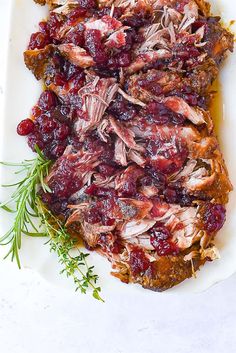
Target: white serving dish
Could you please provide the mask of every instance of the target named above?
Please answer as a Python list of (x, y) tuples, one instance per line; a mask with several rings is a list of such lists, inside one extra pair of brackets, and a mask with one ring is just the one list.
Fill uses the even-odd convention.
[[(0, 129), (1, 153), (0, 160), (16, 162), (33, 156), (28, 147), (24, 138), (20, 137), (16, 134), (16, 126), (19, 121), (27, 117), (31, 108), (35, 103), (42, 89), (41, 85), (26, 68), (23, 61), (23, 52), (26, 47), (30, 34), (37, 30), (37, 24), (46, 14), (46, 9), (34, 4), (32, 0), (14, 0), (12, 4), (11, 26), (9, 36), (9, 44), (4, 116)], [(216, 238), (216, 244), (220, 250), (221, 259), (205, 265), (197, 275), (197, 280), (193, 278), (164, 293), (191, 293), (205, 290), (214, 284), (232, 275), (236, 270), (236, 189), (230, 194), (230, 201), (228, 206), (227, 221), (223, 229)], [(236, 187), (236, 163), (234, 152), (236, 148), (236, 142), (235, 133), (236, 129), (235, 106), (236, 84), (236, 50), (226, 61), (220, 75), (223, 93), (223, 115), (220, 123), (219, 138), (221, 146), (229, 171), (232, 183)], [(34, 239), (24, 237), (21, 253), (21, 261), (24, 267), (34, 269), (51, 282), (61, 286), (73, 289), (73, 285), (70, 281), (59, 274), (60, 268), (55, 255), (50, 253), (44, 239)], [(95, 254), (91, 254), (89, 261), (94, 264), (101, 279), (100, 282), (106, 297), (114, 297), (122, 294), (153, 298), (158, 294), (143, 289), (136, 285), (126, 285), (109, 275), (110, 265), (107, 260)], [(236, 8), (233, 0), (211, 0), (214, 5), (213, 12), (222, 16), (223, 21), (227, 23), (236, 18)], [(0, 235), (10, 228), (12, 219), (10, 215), (1, 211)], [(1, 172), (1, 181), (5, 182), (13, 179), (9, 169), (3, 168)], [(9, 194), (8, 190), (1, 189), (1, 200), (5, 199)], [(7, 250), (0, 247), (0, 254)], [(236, 28), (232, 26), (232, 30)]]

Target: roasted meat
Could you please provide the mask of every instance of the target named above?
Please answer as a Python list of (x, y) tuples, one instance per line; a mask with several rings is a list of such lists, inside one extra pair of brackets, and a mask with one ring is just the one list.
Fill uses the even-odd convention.
[(158, 291), (166, 290), (190, 277), (207, 261), (212, 261), (220, 256), (214, 244), (214, 238), (225, 222), (226, 215), (225, 206), (232, 187), (214, 130), (213, 120), (209, 112), (209, 105), (212, 99), (211, 86), (227, 53), (233, 50), (233, 35), (222, 27), (218, 17), (210, 16), (210, 5), (202, 0), (98, 0), (36, 0), (37, 3), (49, 5), (49, 18), (39, 24), (39, 31), (33, 34), (24, 56), (26, 65), (38, 79), (42, 79), (46, 88), (32, 111), (31, 129), (27, 132), (29, 145), (33, 150), (36, 144), (54, 164), (46, 181), (51, 192), (40, 191), (41, 198), (53, 214), (64, 218), (67, 226), (79, 225), (78, 237), (82, 238), (87, 248), (106, 257), (112, 264), (112, 274), (127, 283), (131, 282), (138, 283), (146, 288)]

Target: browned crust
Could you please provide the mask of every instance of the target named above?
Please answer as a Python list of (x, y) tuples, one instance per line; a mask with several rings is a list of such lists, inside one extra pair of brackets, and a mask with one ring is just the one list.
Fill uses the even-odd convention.
[(204, 0), (195, 0), (196, 4), (198, 5), (199, 9), (202, 13), (205, 16), (209, 16), (210, 14), (211, 7), (210, 3), (209, 3)]
[(45, 74), (46, 69), (52, 54), (55, 50), (54, 46), (53, 45), (49, 45), (42, 49), (28, 50), (27, 49), (24, 53), (24, 58), (25, 64), (29, 70), (33, 71), (32, 72), (38, 80), (43, 78)]
[(233, 190), (233, 187), (230, 181), (228, 172), (222, 155), (218, 147), (214, 152), (214, 153), (211, 157), (213, 161), (214, 165), (212, 171), (212, 175), (208, 182), (202, 184), (202, 185), (199, 189), (195, 188), (193, 194), (201, 199), (202, 195), (212, 200), (216, 203), (226, 204), (228, 201), (228, 196), (229, 192)]
[(161, 86), (164, 93), (167, 94), (172, 91), (177, 90), (181, 90), (183, 86), (191, 86), (194, 91), (198, 94), (206, 94), (213, 82), (216, 78), (219, 72), (219, 70), (213, 59), (209, 58), (206, 62), (198, 66), (188, 73), (188, 77), (183, 77), (183, 74), (175, 72), (175, 73), (168, 71), (163, 71), (152, 69), (144, 73), (135, 74), (129, 77), (128, 82), (130, 92), (132, 96), (145, 102), (148, 102), (153, 99), (154, 96), (149, 92), (139, 87), (138, 82), (140, 78), (144, 79), (153, 75), (159, 75), (160, 77), (156, 79), (156, 83)]
[(131, 274), (129, 269), (125, 264), (121, 263), (116, 264), (116, 268), (120, 272), (113, 272), (112, 275), (127, 283), (136, 283), (141, 284), (143, 288), (148, 289), (155, 291), (161, 292), (171, 288), (174, 286), (179, 284), (185, 280), (192, 277), (195, 272), (199, 270), (200, 266), (204, 265), (206, 259), (202, 260), (199, 253), (199, 257), (195, 258), (191, 261), (185, 261), (184, 258), (186, 255), (193, 251), (199, 251), (200, 247), (200, 244), (194, 244), (191, 248), (184, 252), (183, 252), (176, 256), (165, 256), (161, 257), (156, 261), (152, 263), (152, 265), (142, 276), (140, 275), (135, 276)]
[(34, 0), (34, 2), (41, 5), (45, 5), (46, 4), (46, 0)]
[(164, 291), (173, 287), (184, 281), (184, 280), (193, 277), (193, 270), (198, 271), (201, 265), (205, 264), (205, 260), (195, 259), (191, 261), (185, 261), (183, 253), (182, 255), (177, 256), (163, 257), (153, 265), (154, 269), (154, 274), (148, 273), (143, 277), (141, 281), (138, 280), (137, 283), (140, 283), (144, 288), (160, 292)]

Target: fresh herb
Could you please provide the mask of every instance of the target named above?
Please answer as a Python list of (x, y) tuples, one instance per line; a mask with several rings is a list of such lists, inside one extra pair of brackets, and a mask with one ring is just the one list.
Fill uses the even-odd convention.
[[(85, 254), (81, 252), (77, 245), (78, 240), (70, 235), (67, 231), (66, 227), (62, 224), (60, 220), (53, 215), (44, 205), (40, 199), (37, 199), (37, 205), (42, 225), (45, 227), (46, 232), (50, 237), (50, 249), (56, 253), (59, 257), (59, 261), (62, 265), (63, 269), (60, 273), (65, 273), (68, 277), (72, 277), (74, 282), (76, 286), (76, 291), (79, 290), (85, 294), (88, 288), (92, 288), (93, 293), (93, 297), (99, 300), (104, 301), (100, 296), (101, 288), (96, 286), (96, 284), (98, 277), (93, 271), (94, 267), (89, 267), (87, 263), (87, 258), (90, 254)], [(71, 253), (75, 248), (79, 254), (76, 256), (72, 256)]]
[[(11, 256), (11, 261), (16, 260), (19, 268), (20, 268), (19, 250), (21, 249), (21, 242), (22, 234), (30, 236), (49, 236), (50, 250), (56, 252), (63, 267), (61, 273), (65, 273), (68, 277), (72, 277), (77, 289), (86, 294), (88, 288), (92, 288), (93, 297), (99, 300), (104, 301), (100, 296), (101, 288), (96, 286), (98, 277), (93, 271), (95, 267), (88, 267), (87, 260), (88, 254), (81, 252), (77, 245), (77, 240), (70, 235), (62, 221), (54, 216), (45, 206), (38, 195), (39, 187), (45, 192), (52, 192), (44, 180), (48, 173), (52, 162), (45, 159), (40, 150), (36, 146), (37, 157), (32, 160), (26, 160), (20, 164), (10, 163), (1, 163), (2, 165), (20, 168), (15, 174), (25, 173), (25, 177), (20, 181), (10, 185), (2, 185), (5, 187), (16, 187), (16, 191), (14, 192), (9, 200), (0, 204), (0, 208), (4, 210), (15, 214), (13, 225), (10, 229), (4, 236), (0, 238), (0, 245), (9, 245), (10, 248), (5, 257)], [(78, 255), (73, 257), (71, 254), (73, 249), (77, 249)], [(35, 220), (40, 221), (39, 226), (35, 226)], [(10, 208), (13, 205), (15, 209)]]
[[(19, 174), (24, 173), (25, 175), (22, 180), (10, 185), (2, 185), (5, 187), (16, 187), (16, 189), (9, 200), (0, 204), (0, 207), (6, 211), (15, 213), (14, 221), (12, 226), (8, 232), (4, 236), (0, 238), (0, 245), (11, 245), (5, 257), (11, 256), (12, 261), (16, 259), (19, 269), (20, 267), (19, 251), (21, 248), (22, 233), (31, 236), (44, 236), (38, 230), (35, 225), (33, 219), (38, 216), (38, 211), (36, 205), (36, 199), (39, 186), (40, 185), (44, 191), (50, 191), (43, 178), (48, 174), (49, 168), (52, 162), (45, 159), (40, 150), (36, 146), (37, 158), (30, 160), (26, 160), (19, 164), (13, 163), (1, 163), (2, 165), (20, 168), (14, 174)], [(11, 209), (11, 205), (15, 206), (14, 210)]]

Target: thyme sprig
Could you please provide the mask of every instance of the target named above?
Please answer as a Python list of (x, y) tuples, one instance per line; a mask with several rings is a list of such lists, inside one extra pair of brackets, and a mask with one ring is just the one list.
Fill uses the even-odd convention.
[[(89, 267), (87, 261), (88, 253), (86, 254), (81, 251), (78, 246), (78, 240), (70, 235), (67, 230), (65, 226), (61, 221), (57, 218), (47, 209), (38, 197), (37, 204), (42, 225), (45, 227), (46, 232), (50, 237), (50, 250), (56, 253), (59, 257), (59, 261), (63, 267), (61, 273), (65, 273), (67, 277), (73, 278), (74, 283), (76, 286), (76, 291), (79, 290), (86, 295), (87, 290), (89, 287), (92, 289), (94, 298), (103, 301), (99, 293), (101, 292), (101, 288), (96, 285), (98, 279), (98, 275), (94, 274), (94, 266)], [(72, 256), (71, 253), (75, 248), (78, 254), (77, 256)]]
[[(11, 261), (16, 260), (19, 268), (21, 267), (19, 253), (21, 246), (22, 234), (29, 236), (49, 236), (50, 251), (54, 251), (59, 256), (59, 261), (63, 267), (61, 272), (72, 278), (76, 286), (76, 290), (80, 290), (83, 293), (87, 293), (88, 288), (92, 289), (93, 298), (103, 301), (100, 295), (101, 288), (96, 285), (98, 277), (94, 272), (94, 267), (88, 265), (87, 260), (88, 254), (83, 253), (78, 247), (77, 240), (70, 235), (62, 221), (51, 213), (45, 206), (41, 200), (38, 193), (40, 187), (45, 192), (52, 192), (44, 180), (49, 172), (52, 162), (46, 159), (36, 145), (37, 158), (30, 160), (26, 160), (21, 163), (1, 163), (2, 165), (19, 168), (14, 174), (18, 174), (25, 173), (23, 179), (13, 184), (2, 186), (7, 187), (17, 187), (9, 200), (0, 204), (0, 208), (15, 215), (12, 227), (5, 235), (0, 238), (0, 245), (9, 245), (9, 249), (4, 258), (11, 256)], [(72, 256), (72, 249), (77, 249), (78, 256)], [(37, 226), (34, 224), (38, 222)]]

